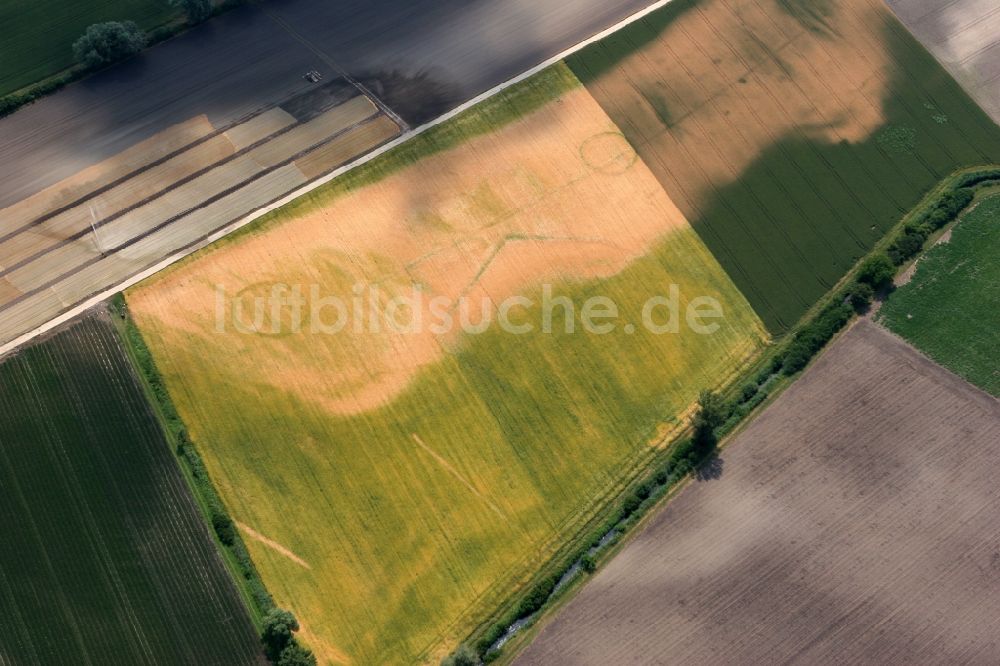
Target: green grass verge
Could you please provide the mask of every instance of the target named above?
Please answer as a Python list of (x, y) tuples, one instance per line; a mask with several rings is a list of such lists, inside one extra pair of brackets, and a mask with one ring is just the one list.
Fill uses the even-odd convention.
[(211, 480), (198, 452), (176, 410), (142, 334), (129, 315), (127, 305), (122, 294), (117, 294), (110, 303), (109, 310), (127, 354), (141, 381), (141, 386), (177, 457), (184, 477), (192, 492), (203, 519), (208, 526), (255, 624), (259, 628), (264, 614), (276, 606), (260, 577), (247, 550)]

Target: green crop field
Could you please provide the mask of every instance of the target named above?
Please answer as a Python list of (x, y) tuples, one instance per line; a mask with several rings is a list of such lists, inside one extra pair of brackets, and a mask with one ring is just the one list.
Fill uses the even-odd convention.
[(1000, 194), (986, 199), (958, 222), (949, 241), (931, 248), (919, 262), (914, 278), (891, 295), (880, 311), (880, 321), (940, 363), (995, 396), (1000, 396), (1000, 322), (1000, 261)]
[(227, 666), (258, 663), (259, 648), (254, 629), (142, 391), (109, 322), (87, 319), (50, 339), (26, 349), (0, 364), (0, 519), (4, 527), (0, 545), (0, 664), (22, 665), (45, 664), (178, 664)]
[(643, 157), (772, 332), (785, 332), (940, 179), (959, 167), (992, 163), (1000, 159), (1000, 130), (878, 1), (762, 0), (758, 3), (733, 3), (722, 0), (681, 0), (572, 57), (567, 61)]
[(41, 80), (73, 65), (72, 44), (90, 24), (115, 20), (132, 20), (145, 29), (152, 29), (180, 15), (164, 0), (3, 0), (0, 4), (0, 25), (3, 31), (3, 38), (0, 42), (0, 96)]
[[(702, 389), (723, 384), (758, 354), (767, 341), (763, 325), (698, 237), (586, 90), (564, 68), (555, 68), (447, 125), (468, 130), (467, 136), (410, 161), (408, 148), (372, 163), (373, 174), (354, 176), (351, 188), (331, 184), (327, 193), (273, 216), (265, 225), (191, 258), (129, 291), (126, 297), (177, 407), (278, 605), (293, 609), (303, 624), (302, 638), (324, 662), (411, 663), (438, 659), (511, 595), (654, 453), (664, 437), (682, 422)], [(326, 335), (305, 327), (258, 335), (218, 324), (216, 285), (238, 294), (267, 294), (274, 284), (320, 286), (324, 294), (352, 288), (352, 283), (394, 292), (419, 283), (429, 297), (487, 294), (497, 301), (515, 295), (540, 303), (545, 284), (577, 305), (598, 294), (614, 301), (624, 319), (609, 334), (566, 333), (561, 309), (550, 332), (508, 333), (495, 326), (477, 334), (423, 329), (405, 336), (352, 330)], [(700, 334), (683, 324), (676, 332), (655, 334), (640, 324), (647, 298), (669, 294), (675, 284), (681, 313), (698, 296), (718, 299), (725, 315), (715, 333)], [(497, 113), (526, 90), (552, 81), (559, 78), (555, 100), (530, 104), (524, 114)]]

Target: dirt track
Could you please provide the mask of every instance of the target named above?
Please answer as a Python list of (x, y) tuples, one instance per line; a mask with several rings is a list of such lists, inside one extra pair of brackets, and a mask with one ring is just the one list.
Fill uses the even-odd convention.
[(916, 353), (902, 341), (864, 320), (843, 337), (776, 403), (768, 409), (725, 451), (721, 480), (696, 483), (655, 517), (646, 529), (583, 589), (516, 662), (520, 664), (753, 663), (996, 663), (1000, 658), (1000, 525), (995, 518), (1000, 507), (1000, 449), (1000, 404)]

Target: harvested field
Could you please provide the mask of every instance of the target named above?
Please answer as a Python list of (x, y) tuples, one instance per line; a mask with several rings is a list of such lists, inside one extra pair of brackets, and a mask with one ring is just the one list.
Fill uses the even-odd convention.
[(660, 11), (569, 59), (569, 64), (628, 138), (773, 332), (785, 331), (937, 181), (960, 166), (991, 163), (1000, 157), (1000, 130), (876, 0), (813, 1), (809, 0), (677, 0)]
[(911, 281), (892, 293), (879, 312), (880, 321), (940, 363), (995, 396), (1000, 396), (1000, 313), (995, 305), (1000, 302), (1000, 264), (996, 261), (1000, 253), (1000, 194), (982, 201), (957, 224), (948, 242), (933, 247), (921, 258)]
[(996, 518), (1000, 503), (996, 479), (1000, 471), (1000, 403), (925, 358), (881, 328), (863, 319), (839, 340), (792, 387), (724, 450), (721, 479), (693, 484), (652, 518), (648, 526), (571, 600), (518, 659), (517, 664), (792, 663), (996, 663), (1000, 658), (996, 637), (1000, 615), (1000, 530)]
[(5, 528), (0, 550), (0, 663), (22, 666), (54, 664), (175, 664), (232, 666), (264, 663), (255, 629), (133, 371), (109, 321), (89, 317), (71, 328), (0, 363), (0, 517)]
[(64, 180), (0, 211), (0, 233), (5, 237), (33, 221), (54, 211), (72, 204), (110, 186), (116, 182), (200, 140), (206, 139), (215, 129), (205, 116), (201, 116), (167, 129), (153, 137), (134, 146), (114, 157), (87, 168)]
[[(467, 139), (417, 161), (405, 146), (377, 161), (346, 190), (335, 181), (324, 201), (194, 257), (128, 292), (128, 303), (164, 374), (168, 387), (235, 519), (260, 536), (248, 544), (269, 589), (304, 620), (310, 645), (331, 662), (406, 663), (439, 657), (529, 574), (652, 447), (689, 407), (701, 388), (719, 383), (759, 350), (765, 335), (758, 319), (653, 177), (588, 93), (562, 68), (556, 68), (447, 125), (472, 129)], [(620, 325), (609, 335), (564, 334), (565, 315), (555, 314), (553, 332), (505, 333), (494, 325), (477, 334), (426, 326), (408, 334), (386, 326), (323, 332), (312, 325), (333, 326), (333, 311), (315, 310), (319, 297), (350, 297), (355, 286), (380, 289), (379, 303), (421, 287), (426, 298), (471, 299), (471, 322), (493, 317), (505, 297), (521, 295), (540, 302), (543, 282), (576, 304), (598, 293), (614, 299), (624, 320), (635, 322), (644, 301), (678, 284), (681, 309), (698, 295), (718, 298), (726, 314), (716, 334), (628, 332)], [(234, 303), (250, 304), (277, 285), (302, 286), (307, 320), (283, 309), (248, 334)], [(510, 114), (511, 100), (528, 87), (535, 96), (570, 89), (522, 118)], [(221, 330), (216, 319), (219, 287), (226, 292)], [(528, 308), (516, 310), (517, 323), (533, 316)]]
[(266, 205), (314, 178), (394, 137), (400, 130), (365, 97), (358, 95), (329, 109), (318, 109), (302, 122), (279, 108), (267, 110), (234, 127), (215, 129), (205, 121), (191, 122), (143, 144), (150, 149), (147, 157), (131, 150), (4, 212), (4, 230), (0, 238), (0, 342), (8, 342), (98, 292), (124, 280), (173, 253), (196, 242), (255, 209)]
[(934, 0), (885, 0), (899, 18), (987, 112), (1000, 124), (1000, 6), (993, 0), (957, 0), (949, 2)]

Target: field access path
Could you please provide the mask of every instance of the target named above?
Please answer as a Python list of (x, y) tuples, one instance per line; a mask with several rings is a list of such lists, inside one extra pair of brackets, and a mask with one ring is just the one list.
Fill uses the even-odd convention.
[[(0, 121), (0, 354), (125, 281), (214, 239), (230, 224), (279, 201), (322, 176), (448, 112), (625, 19), (650, 4), (649, 0), (586, 0), (530, 2), (519, 0), (432, 0), (323, 3), (319, 0), (275, 0), (235, 10), (154, 48), (133, 61), (111, 68)], [(302, 78), (309, 69), (324, 75), (318, 85)]]

